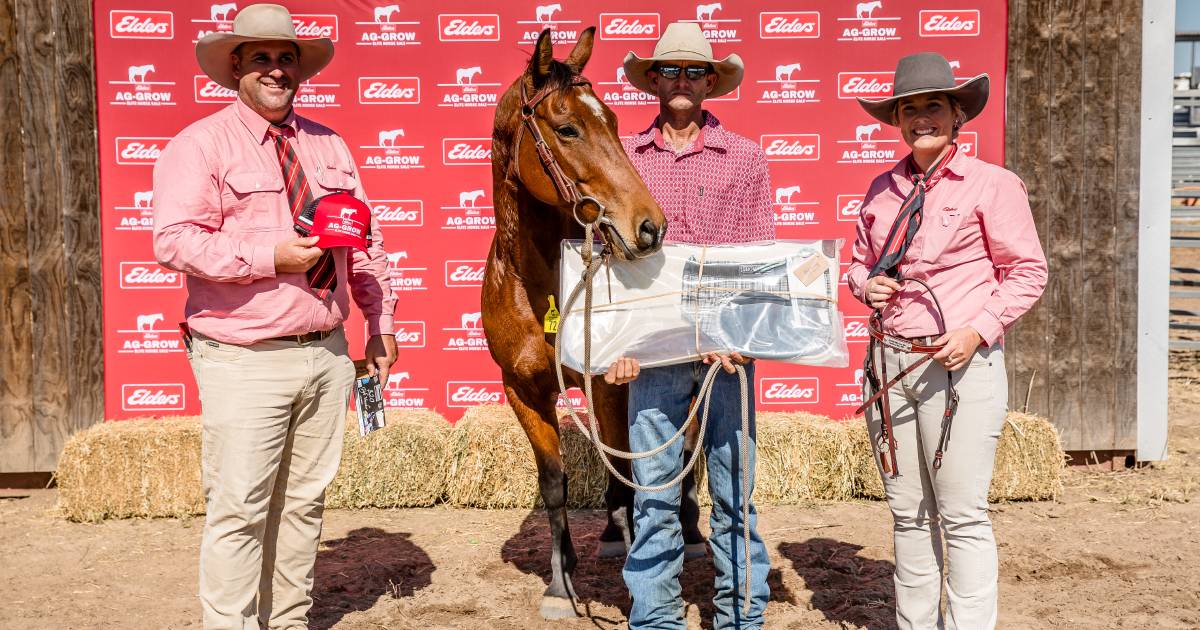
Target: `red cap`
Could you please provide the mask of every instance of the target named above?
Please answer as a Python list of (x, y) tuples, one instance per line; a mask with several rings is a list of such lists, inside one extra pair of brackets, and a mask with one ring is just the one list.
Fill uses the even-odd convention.
[(308, 235), (320, 237), (315, 246), (326, 248), (344, 246), (367, 251), (370, 239), (371, 223), (371, 211), (367, 204), (344, 191), (323, 196), (311, 202), (310, 208), (305, 209), (304, 218), (311, 217), (312, 224)]

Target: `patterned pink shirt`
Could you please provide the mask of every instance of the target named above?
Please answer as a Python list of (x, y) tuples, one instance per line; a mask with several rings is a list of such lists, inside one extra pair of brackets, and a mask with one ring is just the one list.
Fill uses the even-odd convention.
[[(186, 320), (193, 330), (224, 343), (246, 345), (273, 337), (333, 329), (347, 318), (351, 294), (366, 318), (369, 335), (392, 334), (395, 297), (391, 291), (379, 222), (373, 221), (370, 253), (344, 248), (333, 248), (338, 284), (330, 299), (322, 300), (311, 291), (304, 273), (277, 273), (273, 261), (275, 244), (296, 237), (275, 146), (267, 133), (268, 122), (239, 100), (187, 127), (169, 142), (154, 167), (154, 250), (157, 261), (165, 267), (187, 274)], [(292, 113), (284, 123), (296, 130), (292, 141), (314, 196), (343, 191), (365, 200), (358, 173), (344, 140), (328, 128)]]
[(677, 153), (665, 146), (658, 117), (645, 131), (623, 140), (625, 150), (669, 221), (665, 241), (705, 245), (774, 241), (776, 236), (767, 164), (764, 153), (758, 144), (723, 127), (715, 116), (705, 111), (703, 125), (697, 139), (692, 145)]
[[(958, 153), (948, 164), (949, 172), (925, 197), (923, 222), (901, 264), (903, 275), (927, 282), (941, 304), (949, 331), (971, 325), (989, 347), (1001, 339), (1005, 330), (1037, 301), (1047, 282), (1047, 265), (1030, 210), (1025, 186), (1015, 174), (1001, 167)], [(847, 283), (855, 296), (862, 300), (864, 286), (905, 196), (912, 188), (906, 156), (892, 169), (874, 178), (862, 205)], [(885, 329), (899, 336), (913, 337), (938, 333), (937, 312), (922, 286), (908, 282), (883, 311)]]

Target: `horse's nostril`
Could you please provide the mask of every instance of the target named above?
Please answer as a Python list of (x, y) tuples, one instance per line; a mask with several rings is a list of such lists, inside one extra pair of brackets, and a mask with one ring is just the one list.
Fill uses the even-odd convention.
[(639, 246), (643, 249), (650, 249), (657, 246), (660, 236), (659, 228), (651, 221), (648, 219), (642, 222), (639, 227), (638, 238)]

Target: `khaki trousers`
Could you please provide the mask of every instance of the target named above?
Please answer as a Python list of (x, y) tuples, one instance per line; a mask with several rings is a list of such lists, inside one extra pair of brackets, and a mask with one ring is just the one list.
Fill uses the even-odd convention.
[[(889, 391), (900, 476), (894, 479), (880, 471), (894, 521), (895, 575), (898, 626), (902, 630), (952, 629), (965, 630), (989, 630), (997, 625), (998, 561), (987, 501), (997, 443), (1007, 414), (1008, 387), (1002, 348), (998, 345), (978, 349), (969, 365), (952, 374), (960, 400), (939, 471), (932, 467), (941, 427), (947, 384), (945, 367), (932, 360), (905, 377)], [(889, 375), (895, 375), (921, 357), (888, 349), (884, 354)], [(879, 439), (881, 423), (874, 406), (866, 412), (869, 431), (874, 441)], [(947, 610), (944, 618), (940, 608), (944, 562), (948, 560)]]
[(344, 335), (340, 330), (324, 340), (302, 345), (295, 342), (267, 341), (247, 346), (228, 345), (199, 336), (194, 339), (190, 360), (198, 384), (203, 413), (202, 474), (207, 516), (201, 544), (199, 592), (205, 629), (307, 629), (315, 559), (321, 531), (325, 489), (336, 473), (341, 455), (344, 425), (354, 374)]

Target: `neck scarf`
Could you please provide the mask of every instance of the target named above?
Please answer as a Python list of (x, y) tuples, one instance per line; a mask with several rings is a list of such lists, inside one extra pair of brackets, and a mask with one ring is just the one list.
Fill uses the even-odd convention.
[(885, 241), (882, 251), (868, 277), (874, 277), (881, 274), (898, 279), (902, 276), (900, 265), (922, 223), (925, 194), (935, 186), (946, 174), (948, 165), (957, 152), (957, 144), (952, 144), (944, 156), (933, 164), (928, 171), (921, 173), (910, 155), (909, 169), (914, 186), (903, 202)]

